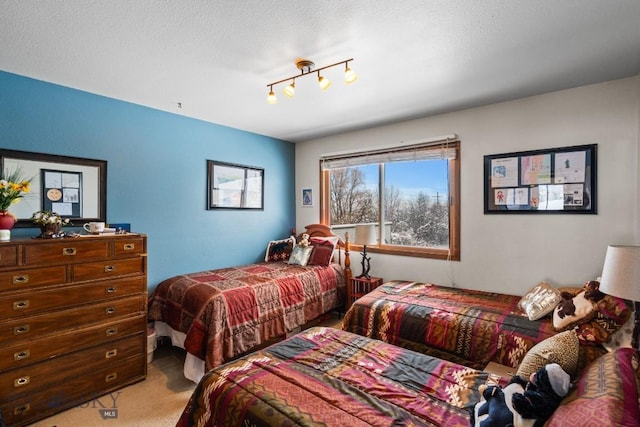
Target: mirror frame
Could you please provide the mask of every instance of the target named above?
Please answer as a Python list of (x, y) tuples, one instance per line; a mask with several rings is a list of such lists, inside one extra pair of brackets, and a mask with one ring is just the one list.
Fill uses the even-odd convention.
[[(93, 191), (97, 197), (97, 216), (93, 217), (85, 217), (81, 214), (79, 217), (69, 216), (74, 226), (81, 226), (83, 222), (96, 221), (106, 222), (107, 169), (107, 161), (67, 156), (38, 153), (4, 149), (0, 149), (0, 170), (4, 171), (5, 167), (5, 161), (10, 160), (16, 160), (19, 166), (20, 160), (43, 163), (38, 175), (30, 178), (40, 180), (44, 169), (55, 169), (65, 171), (64, 166), (66, 164), (70, 165), (68, 172), (75, 173), (73, 166), (80, 167), (96, 168), (97, 175), (95, 184), (97, 188), (82, 188), (82, 194)], [(40, 206), (33, 211), (43, 210), (43, 199), (41, 189), (36, 192), (32, 188), (32, 192), (28, 194), (30, 202), (36, 202)], [(38, 227), (31, 220), (31, 216), (27, 217), (19, 217), (14, 227)], [(51, 163), (53, 168), (47, 168), (46, 163)]]

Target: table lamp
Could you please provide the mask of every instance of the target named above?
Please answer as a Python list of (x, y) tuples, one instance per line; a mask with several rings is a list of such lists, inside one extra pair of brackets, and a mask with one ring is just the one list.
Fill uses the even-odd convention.
[(640, 326), (640, 246), (609, 245), (607, 250), (599, 288), (601, 292), (624, 299), (633, 301), (634, 307), (634, 327), (632, 339), (632, 347), (638, 350)]
[(360, 254), (363, 256), (361, 264), (362, 266), (362, 274), (356, 277), (359, 278), (365, 278), (370, 279), (369, 273), (370, 267), (370, 257), (367, 257), (366, 246), (369, 245), (373, 245), (377, 243), (377, 238), (374, 224), (363, 224), (361, 225), (356, 225), (355, 230), (355, 237), (354, 244), (361, 245), (363, 246), (363, 250)]

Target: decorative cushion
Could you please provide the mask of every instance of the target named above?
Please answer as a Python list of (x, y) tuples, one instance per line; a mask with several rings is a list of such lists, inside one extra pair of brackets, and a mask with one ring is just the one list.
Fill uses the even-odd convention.
[(601, 344), (609, 351), (614, 351), (618, 348), (632, 347), (632, 341), (634, 326), (634, 316), (630, 314), (628, 320), (622, 325), (618, 331), (610, 335), (606, 341)]
[(321, 244), (331, 244), (333, 247), (334, 250), (336, 248), (340, 240), (340, 237), (336, 236), (326, 237), (315, 236), (310, 238), (311, 243), (312, 245)]
[(333, 254), (334, 250), (332, 244), (317, 244), (313, 246), (308, 265), (318, 265), (327, 266), (330, 264)]
[(305, 247), (298, 245), (293, 248), (288, 263), (294, 265), (306, 266), (308, 262), (313, 248), (309, 246)]
[(518, 305), (527, 315), (530, 320), (537, 320), (551, 313), (561, 300), (560, 292), (544, 281), (538, 284), (533, 288), (519, 301)]
[(566, 427), (591, 425), (596, 426), (637, 426), (640, 415), (638, 400), (638, 386), (640, 379), (640, 366), (639, 353), (631, 348), (622, 348), (604, 355), (584, 369), (578, 381), (577, 387), (567, 395), (544, 426), (549, 427)]
[(270, 241), (268, 244), (265, 256), (265, 261), (287, 261), (295, 245), (296, 241), (295, 237), (292, 236), (286, 239)]
[(596, 305), (596, 311), (593, 317), (590, 321), (580, 324), (577, 328), (577, 333), (580, 340), (581, 344), (587, 344), (596, 345), (605, 343), (609, 337), (619, 331), (628, 319), (633, 317), (631, 309), (624, 300), (606, 294)]
[(538, 343), (527, 352), (517, 370), (516, 374), (528, 380), (531, 374), (550, 363), (558, 363), (572, 378), (576, 376), (579, 354), (579, 340), (574, 330), (561, 332)]
[(562, 302), (555, 307), (553, 315), (553, 325), (557, 332), (571, 329), (580, 324), (591, 320), (596, 313), (597, 307), (595, 303), (585, 298), (585, 290), (573, 297), (571, 301), (575, 307), (575, 313), (561, 317), (564, 302)]

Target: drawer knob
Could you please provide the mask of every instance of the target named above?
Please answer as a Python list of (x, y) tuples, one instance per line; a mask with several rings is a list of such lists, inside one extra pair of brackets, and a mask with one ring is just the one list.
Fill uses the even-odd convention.
[(28, 403), (24, 403), (26, 404), (14, 408), (14, 415), (23, 415), (27, 413), (30, 409), (30, 404)]
[(106, 330), (106, 336), (113, 336), (117, 334), (118, 332), (118, 328), (114, 327), (115, 328), (110, 328)]
[(13, 281), (12, 279), (13, 284), (25, 284), (29, 282), (29, 275), (20, 275), (16, 276), (13, 276)]
[(112, 287), (106, 288), (106, 293), (115, 293), (117, 290), (117, 288), (113, 286)]
[(14, 353), (14, 361), (18, 361), (26, 359), (30, 357), (30, 350), (25, 350), (18, 352)]
[(116, 308), (114, 307), (109, 307), (105, 309), (107, 315), (108, 314), (114, 314), (116, 312)]
[(116, 379), (117, 379), (117, 373), (114, 372), (114, 373), (107, 374), (105, 377), (105, 382), (110, 382)]
[(77, 251), (76, 248), (72, 247), (68, 247), (70, 248), (63, 248), (63, 255), (68, 256), (76, 255)]
[(104, 267), (104, 271), (107, 272), (112, 272), (116, 270), (115, 266), (111, 265), (108, 265)]
[(26, 385), (30, 383), (30, 376), (24, 376), (14, 380), (14, 387), (18, 387)]
[(134, 250), (135, 248), (135, 244), (131, 243), (126, 243), (128, 244), (124, 244), (123, 248), (125, 251)]
[(27, 323), (26, 325), (22, 325), (14, 327), (13, 331), (15, 336), (16, 335), (23, 334), (29, 332), (30, 328), (30, 327)]
[(114, 349), (107, 351), (105, 354), (105, 358), (108, 359), (117, 356), (118, 351), (116, 350), (118, 349)]
[(22, 300), (18, 301), (15, 301), (13, 304), (13, 309), (16, 310), (24, 309), (29, 307), (29, 300)]

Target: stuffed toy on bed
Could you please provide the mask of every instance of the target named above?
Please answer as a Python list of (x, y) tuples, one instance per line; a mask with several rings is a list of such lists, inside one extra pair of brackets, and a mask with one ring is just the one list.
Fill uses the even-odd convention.
[(506, 387), (502, 389), (498, 386), (489, 386), (482, 390), (482, 400), (476, 404), (472, 413), (471, 422), (471, 427), (541, 427), (553, 413), (569, 390), (570, 384), (570, 377), (557, 363), (549, 364), (532, 374), (528, 380), (518, 376), (514, 376)]

